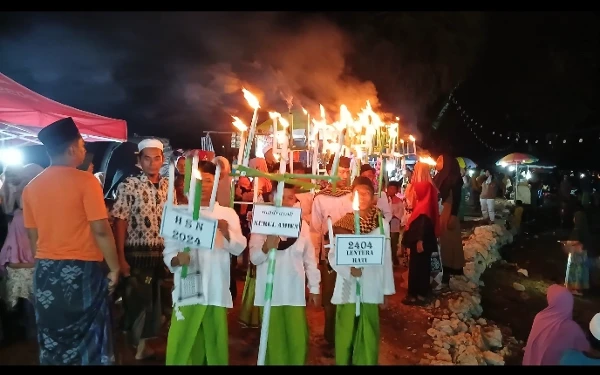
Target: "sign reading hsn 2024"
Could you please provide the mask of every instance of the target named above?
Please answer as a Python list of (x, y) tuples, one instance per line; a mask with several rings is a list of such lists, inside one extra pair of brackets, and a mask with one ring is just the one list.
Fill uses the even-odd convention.
[(200, 248), (204, 249), (213, 250), (215, 242), (215, 238), (217, 226), (217, 221), (211, 218), (200, 216), (199, 220), (193, 220), (192, 214), (188, 212), (187, 208), (181, 208), (165, 205), (162, 220), (160, 233), (163, 238), (168, 239), (176, 240), (186, 247)]
[(301, 220), (301, 209), (292, 207), (278, 207), (270, 205), (264, 205), (254, 204), (251, 232), (256, 234), (273, 235), (290, 238), (299, 238)]
[(360, 267), (367, 266), (382, 265), (385, 252), (386, 237), (382, 235), (335, 235), (335, 255), (336, 265), (341, 266), (347, 266)]

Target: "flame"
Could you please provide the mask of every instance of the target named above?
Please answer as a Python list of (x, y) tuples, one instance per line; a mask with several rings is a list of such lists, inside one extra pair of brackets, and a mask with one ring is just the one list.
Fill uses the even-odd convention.
[(277, 161), (279, 161), (280, 157), (280, 155), (278, 154), (273, 154), (274, 159)]
[(244, 88), (242, 88), (243, 94), (250, 107), (256, 110), (260, 108), (260, 105), (258, 99), (249, 91)]
[(342, 127), (346, 127), (354, 122), (351, 114), (346, 105), (342, 104), (340, 107), (340, 123)]
[(231, 117), (235, 120), (232, 123), (237, 129), (243, 132), (247, 130), (248, 128), (238, 117), (234, 116)]
[(404, 139), (400, 139), (401, 144), (404, 144), (405, 143)]
[(401, 119), (399, 117), (395, 117), (396, 121), (399, 121)]
[(326, 121), (325, 109), (324, 109), (323, 105), (320, 104), (320, 111), (321, 117), (324, 122)]
[(289, 127), (289, 122), (283, 117), (279, 117), (279, 121), (281, 125), (285, 128)]
[(303, 113), (306, 115), (308, 115), (308, 111), (304, 108), (302, 108)]
[(435, 160), (429, 156), (425, 157), (419, 157), (419, 162), (432, 166), (434, 166), (437, 164)]
[(352, 207), (353, 211), (359, 211), (359, 202), (358, 191), (355, 190), (354, 192), (354, 196), (352, 204)]
[(272, 120), (276, 119), (277, 118), (281, 118), (281, 117), (280, 113), (276, 112), (269, 112), (269, 115)]
[(409, 140), (412, 142), (416, 141), (415, 140), (415, 138), (411, 135), (409, 135)]
[(201, 181), (202, 180), (202, 176), (200, 170), (196, 168), (194, 170), (193, 168), (192, 174), (194, 178)]

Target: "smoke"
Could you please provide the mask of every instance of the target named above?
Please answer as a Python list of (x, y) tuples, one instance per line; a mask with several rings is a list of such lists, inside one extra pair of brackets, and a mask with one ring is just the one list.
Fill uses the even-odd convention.
[(177, 70), (177, 83), (172, 89), (174, 93), (180, 93), (187, 104), (197, 109), (201, 116), (212, 116), (219, 111), (231, 114), (248, 112), (240, 88), (245, 87), (258, 97), (264, 110), (287, 111), (290, 101), (295, 108), (305, 108), (314, 115), (319, 114), (319, 103), (324, 106), (330, 119), (338, 117), (340, 104), (344, 104), (354, 113), (360, 111), (369, 100), (374, 109), (380, 107), (375, 86), (372, 82), (361, 80), (354, 76), (345, 59), (352, 51), (350, 38), (338, 27), (325, 19), (318, 18), (291, 25), (281, 25), (283, 16), (277, 13), (263, 14), (244, 14), (243, 26), (229, 26), (238, 15), (219, 14), (220, 22), (213, 22), (217, 27), (199, 36), (208, 53), (216, 62), (209, 65), (186, 64)]

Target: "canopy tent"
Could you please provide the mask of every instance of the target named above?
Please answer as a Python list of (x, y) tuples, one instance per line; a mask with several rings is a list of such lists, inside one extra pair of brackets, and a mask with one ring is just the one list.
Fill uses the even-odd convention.
[(57, 102), (41, 95), (21, 85), (0, 73), (0, 147), (11, 147), (32, 144), (39, 144), (37, 137), (38, 132), (46, 126), (62, 118), (72, 117), (86, 142), (101, 141), (127, 141), (127, 126), (124, 120), (114, 119), (83, 111)]

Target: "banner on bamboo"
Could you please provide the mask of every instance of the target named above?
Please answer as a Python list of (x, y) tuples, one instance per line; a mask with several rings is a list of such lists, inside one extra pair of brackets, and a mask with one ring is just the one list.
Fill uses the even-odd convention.
[(204, 217), (200, 216), (198, 220), (193, 220), (192, 213), (188, 212), (187, 208), (180, 208), (168, 205), (165, 205), (163, 212), (160, 234), (164, 239), (171, 239), (180, 242), (183, 246), (204, 249), (213, 250), (215, 242), (215, 238), (217, 226), (217, 221), (211, 218)]
[(301, 217), (301, 209), (293, 207), (278, 207), (270, 205), (265, 205), (255, 204), (253, 210), (251, 232), (256, 234), (273, 235), (290, 238), (298, 238), (300, 233)]
[(336, 265), (341, 266), (349, 266), (358, 267), (382, 265), (383, 261), (385, 246), (385, 236), (381, 235), (335, 235), (335, 255)]

